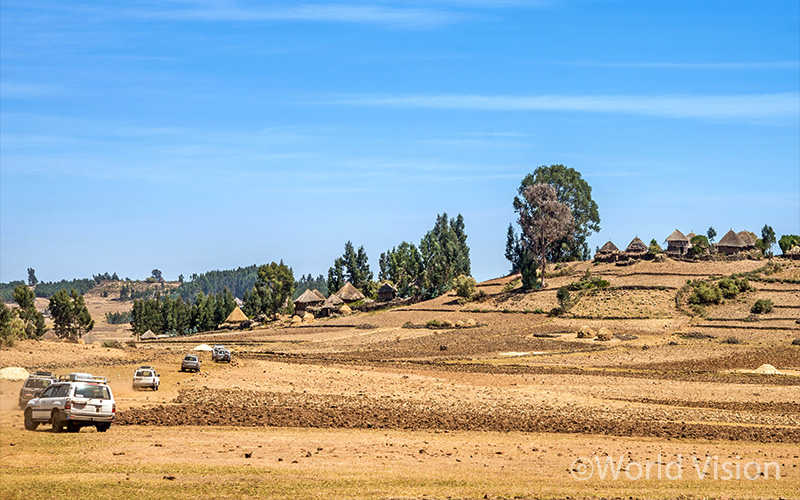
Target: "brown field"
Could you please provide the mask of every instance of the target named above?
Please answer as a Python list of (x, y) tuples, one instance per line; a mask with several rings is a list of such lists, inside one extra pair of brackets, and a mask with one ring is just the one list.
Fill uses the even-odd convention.
[[(66, 494), (73, 498), (614, 498), (800, 498), (800, 347), (790, 343), (800, 336), (800, 264), (776, 259), (784, 267), (771, 275), (761, 271), (766, 261), (638, 263), (632, 266), (580, 263), (553, 272), (545, 290), (529, 293), (503, 289), (512, 277), (479, 284), (487, 299), (462, 305), (451, 295), (410, 306), (286, 327), (281, 324), (249, 331), (227, 331), (135, 344), (123, 348), (27, 341), (0, 352), (0, 366), (89, 372), (109, 377), (118, 407), (117, 423), (104, 435), (87, 428), (76, 434), (53, 434), (46, 425), (33, 432), (24, 431), (16, 399), (21, 382), (0, 379), (0, 498), (40, 498)], [(676, 294), (686, 281), (753, 271), (752, 290), (707, 310), (706, 318), (688, 316), (676, 308)], [(610, 281), (610, 288), (581, 294), (567, 315), (555, 318), (533, 311), (556, 307), (556, 289), (584, 276), (587, 270)], [(201, 374), (179, 373), (181, 355), (200, 343), (224, 343), (235, 351), (232, 364), (214, 364), (206, 352)], [(127, 310), (131, 301), (111, 301), (92, 291), (86, 298), (101, 338), (130, 339), (126, 325), (107, 325), (101, 320), (104, 312)], [(153, 364), (162, 375), (161, 391), (133, 392), (129, 383), (134, 369), (139, 364)], [(609, 342), (577, 338), (577, 330), (607, 328), (615, 337)], [(751, 318), (750, 307), (757, 298), (769, 298), (778, 306), (769, 314)], [(475, 320), (475, 327), (427, 329), (423, 325), (432, 319), (451, 322)], [(769, 363), (782, 374), (754, 373), (756, 367)], [(739, 343), (722, 342), (734, 336)]]

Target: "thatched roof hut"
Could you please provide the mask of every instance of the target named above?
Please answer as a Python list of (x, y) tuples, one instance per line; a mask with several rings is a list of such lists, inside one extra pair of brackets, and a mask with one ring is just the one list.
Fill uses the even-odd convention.
[(320, 293), (315, 290), (306, 289), (294, 302), (295, 314), (302, 317), (308, 307), (317, 307), (323, 304), (326, 300), (324, 297), (320, 298)]
[(225, 321), (226, 323), (230, 323), (235, 324), (244, 322), (248, 320), (247, 316), (243, 312), (237, 305), (229, 315)]
[(143, 334), (141, 335), (140, 340), (153, 340), (157, 338), (156, 334), (150, 330), (148, 330)]
[(337, 312), (344, 303), (344, 301), (335, 294), (333, 294), (324, 302), (320, 310), (320, 316), (328, 316), (333, 313)]
[(751, 233), (747, 231), (742, 231), (736, 234), (738, 235), (747, 250), (755, 248), (756, 240), (755, 236)]
[(349, 304), (361, 300), (365, 299), (365, 296), (357, 289), (351, 284), (348, 281), (340, 290), (335, 293), (341, 300)]
[(327, 300), (326, 299), (325, 295), (322, 294), (319, 290), (315, 289), (314, 289), (311, 291), (323, 301)]
[(678, 230), (677, 229), (666, 239), (667, 245), (667, 253), (680, 255), (684, 255), (691, 245), (688, 237)]
[(98, 337), (91, 333), (87, 333), (83, 335), (82, 335), (80, 339), (81, 340), (82, 340), (84, 344), (91, 344), (100, 342), (100, 340)]
[(723, 254), (730, 255), (746, 250), (747, 246), (745, 242), (743, 242), (740, 236), (731, 229), (723, 237), (716, 245), (718, 252)]
[(609, 240), (608, 242), (601, 247), (595, 256), (595, 260), (601, 262), (613, 262), (617, 260), (619, 253), (619, 249), (614, 243)]
[(377, 296), (378, 301), (385, 302), (393, 300), (397, 294), (397, 289), (389, 283), (385, 283), (378, 289)]
[(55, 341), (57, 342), (61, 340), (52, 330), (48, 330), (43, 336), (42, 334), (41, 340), (44, 341)]
[(646, 253), (650, 248), (637, 236), (632, 240), (628, 246), (625, 251), (629, 253)]

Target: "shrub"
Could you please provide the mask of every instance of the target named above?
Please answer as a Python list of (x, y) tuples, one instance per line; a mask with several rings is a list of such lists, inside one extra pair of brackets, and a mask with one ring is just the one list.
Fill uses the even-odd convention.
[(697, 235), (691, 238), (690, 242), (692, 246), (690, 250), (692, 256), (696, 256), (701, 254), (708, 253), (710, 246), (709, 242), (706, 236), (701, 235)]
[(590, 276), (587, 271), (587, 275), (577, 281), (570, 283), (566, 288), (570, 291), (575, 291), (586, 290), (594, 288), (604, 288), (608, 287), (610, 283), (606, 280), (599, 276)]
[(706, 317), (707, 313), (705, 306), (697, 304), (693, 304), (690, 306), (694, 315), (704, 318)]
[(564, 310), (560, 307), (555, 307), (550, 310), (549, 315), (550, 316), (554, 317), (563, 314)]
[(771, 312), (773, 309), (773, 302), (769, 299), (758, 299), (754, 304), (751, 309), (751, 313), (756, 314), (763, 314)]
[(533, 310), (535, 311), (532, 311), (536, 314), (544, 314), (545, 312), (543, 308), (539, 307)]
[(512, 290), (518, 286), (521, 282), (521, 278), (517, 278), (503, 286), (502, 291), (504, 292), (508, 292)]
[(733, 279), (729, 278), (724, 278), (719, 281), (718, 286), (721, 291), (724, 298), (731, 299), (736, 297), (740, 291), (736, 283)]
[(476, 292), (476, 286), (477, 284), (475, 279), (471, 277), (463, 275), (459, 275), (458, 277), (453, 279), (452, 287), (455, 291), (457, 296), (468, 299), (472, 298)]
[(426, 322), (426, 326), (429, 328), (434, 329), (439, 328), (443, 325), (442, 324), (439, 320), (435, 319), (433, 319)]
[(720, 304), (722, 301), (722, 292), (718, 286), (703, 282), (693, 284), (693, 292), (689, 299), (690, 304), (704, 305), (715, 304)]
[(743, 342), (738, 338), (734, 336), (730, 336), (720, 342), (722, 343), (735, 345), (736, 344), (742, 344)]
[(561, 308), (565, 309), (569, 307), (571, 298), (568, 289), (565, 287), (560, 287), (557, 292), (557, 299)]
[(796, 235), (787, 235), (782, 235), (778, 243), (784, 255), (794, 246), (800, 246), (800, 236)]

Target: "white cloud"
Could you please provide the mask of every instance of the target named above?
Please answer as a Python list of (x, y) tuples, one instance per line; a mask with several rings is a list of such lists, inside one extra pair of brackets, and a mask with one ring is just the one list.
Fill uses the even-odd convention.
[(522, 96), (475, 95), (456, 95), (452, 94), (434, 95), (367, 96), (329, 100), (327, 104), (368, 106), (394, 108), (413, 108), (459, 110), (505, 111), (566, 111), (612, 113), (682, 118), (727, 119), (757, 119), (781, 117), (796, 117), (800, 111), (800, 97), (795, 93), (776, 93), (772, 94), (738, 95), (680, 96), (676, 95), (658, 96), (621, 95), (615, 96), (578, 96), (556, 95)]

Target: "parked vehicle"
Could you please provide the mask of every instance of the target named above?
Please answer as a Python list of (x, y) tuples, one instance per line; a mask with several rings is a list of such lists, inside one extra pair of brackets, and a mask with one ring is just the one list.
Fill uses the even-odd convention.
[(19, 393), (18, 404), (20, 409), (24, 409), (29, 401), (34, 398), (39, 396), (50, 384), (58, 380), (58, 378), (56, 374), (46, 371), (37, 371), (30, 375), (21, 388)]
[(191, 354), (187, 354), (183, 359), (181, 365), (181, 371), (190, 371), (199, 372), (201, 367), (201, 361), (197, 355)]
[(219, 345), (214, 347), (212, 354), (212, 360), (216, 362), (221, 362), (225, 361), (230, 362), (231, 360), (231, 354), (229, 350), (223, 346)]
[(59, 381), (53, 383), (46, 388), (39, 397), (32, 399), (27, 403), (24, 414), (24, 425), (27, 430), (35, 430), (42, 422), (51, 424), (54, 432), (60, 432), (65, 428), (70, 432), (78, 432), (83, 426), (93, 426), (100, 432), (107, 431), (115, 419), (116, 407), (114, 397), (105, 377), (98, 377), (83, 373), (73, 373), (66, 376), (59, 377)]
[(160, 382), (160, 378), (154, 368), (150, 366), (140, 366), (134, 373), (132, 385), (135, 390), (146, 388), (150, 388), (156, 391), (159, 389)]

